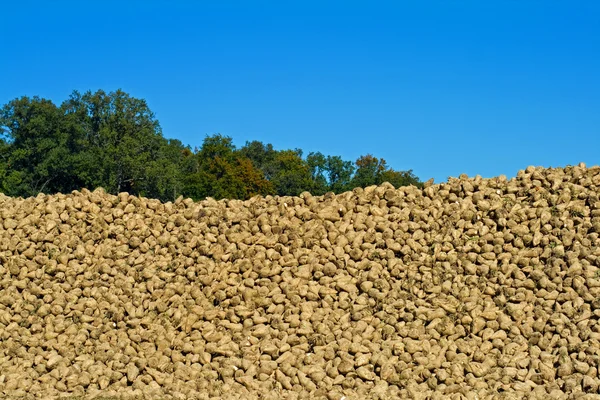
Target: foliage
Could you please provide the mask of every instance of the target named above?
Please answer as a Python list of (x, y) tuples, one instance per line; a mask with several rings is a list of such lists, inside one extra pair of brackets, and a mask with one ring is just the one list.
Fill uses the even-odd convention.
[(73, 140), (67, 126), (62, 118), (61, 111), (50, 101), (37, 97), (31, 98), (23, 97), (12, 101), (3, 107), (0, 113), (0, 123), (4, 128), (4, 134), (2, 146), (3, 170), (3, 177), (2, 188), (8, 194), (14, 196), (31, 196), (41, 192), (53, 193), (59, 191), (66, 191), (77, 184), (78, 177), (73, 168), (75, 160), (73, 155), (77, 150), (77, 142)]
[(284, 195), (295, 196), (312, 188), (312, 179), (310, 170), (307, 164), (302, 158), (302, 152), (298, 149), (293, 150), (285, 150), (277, 152), (272, 165), (274, 171), (271, 180), (277, 195), (284, 196)]
[(369, 154), (360, 157), (356, 162), (357, 170), (351, 182), (354, 187), (365, 187), (383, 182), (383, 174), (388, 169), (386, 161), (383, 159), (379, 159)]
[(424, 184), (419, 180), (417, 176), (413, 174), (412, 170), (404, 171), (397, 171), (389, 169), (383, 173), (381, 178), (382, 182), (388, 182), (392, 184), (396, 188), (403, 186), (407, 186), (412, 185), (422, 188)]
[(351, 179), (355, 170), (352, 162), (342, 160), (340, 156), (324, 156), (321, 152), (311, 153), (307, 156), (307, 162), (311, 171), (313, 183), (313, 194), (320, 195), (330, 191), (335, 193), (339, 193), (350, 190), (354, 187), (351, 184)]
[(181, 195), (198, 200), (206, 197), (246, 199), (256, 195), (297, 195), (307, 190), (317, 196), (331, 191), (337, 193), (388, 181), (397, 187), (411, 184), (420, 186), (422, 182), (410, 171), (396, 171), (388, 167), (386, 161), (367, 154), (354, 162), (316, 152), (309, 153), (304, 159), (302, 150), (275, 150), (272, 145), (257, 141), (247, 142), (240, 150), (234, 146), (231, 138), (219, 134), (205, 137), (201, 147), (193, 151), (178, 140), (164, 138), (159, 124), (145, 100), (135, 98), (120, 90), (109, 93), (99, 90), (82, 94), (76, 91), (58, 107), (47, 99), (22, 97), (9, 102), (0, 109), (0, 191), (12, 196), (33, 196), (40, 192), (51, 193), (61, 192), (67, 193), (77, 189), (102, 187), (109, 193), (127, 192), (166, 201), (174, 199)]
[[(136, 99), (119, 90), (108, 94), (101, 90), (95, 93), (87, 92), (82, 96), (75, 91), (63, 107), (74, 116), (75, 123), (81, 132), (80, 139), (84, 148), (80, 162), (86, 171), (92, 173), (88, 178), (88, 185), (101, 185), (110, 193), (128, 192), (137, 194), (141, 188), (152, 186), (149, 180), (157, 177), (148, 175), (152, 163), (156, 161), (166, 145), (158, 122), (144, 100)], [(90, 171), (92, 164), (98, 169), (94, 172)]]
[(184, 194), (195, 199), (201, 199), (205, 197), (212, 197), (217, 199), (226, 198), (246, 199), (256, 195), (265, 195), (272, 192), (272, 185), (264, 176), (262, 172), (253, 165), (252, 161), (236, 150), (231, 138), (219, 135), (205, 137), (202, 147), (193, 156), (193, 161), (188, 164), (184, 179)]
[(248, 142), (239, 151), (242, 156), (248, 158), (257, 169), (261, 170), (267, 180), (271, 180), (276, 172), (275, 158), (278, 152), (274, 150), (272, 144), (266, 144), (266, 145), (259, 141), (254, 141)]
[(384, 182), (388, 182), (397, 187), (409, 185), (421, 186), (421, 183), (411, 170), (407, 171), (396, 171), (388, 167), (387, 163), (383, 158), (379, 159), (369, 154), (359, 158), (356, 162), (357, 169), (351, 181), (352, 187), (364, 187), (372, 185), (378, 185)]
[(183, 173), (185, 165), (189, 163), (192, 153), (189, 147), (184, 147), (180, 141), (175, 139), (169, 139), (162, 142), (155, 159), (151, 160), (148, 164), (146, 173), (148, 178), (140, 182), (138, 188), (134, 182), (134, 189), (139, 190), (139, 194), (146, 197), (158, 198), (164, 200), (174, 200), (184, 193), (183, 180)]

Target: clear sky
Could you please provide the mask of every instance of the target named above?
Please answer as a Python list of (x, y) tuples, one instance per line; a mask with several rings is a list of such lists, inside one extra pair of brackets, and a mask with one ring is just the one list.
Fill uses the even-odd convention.
[(353, 160), (366, 153), (384, 158), (394, 170), (412, 170), (423, 181), (433, 177), (437, 183), (462, 173), (490, 177), (504, 174), (510, 177), (529, 165), (562, 166), (586, 162), (588, 166), (600, 164), (600, 1), (517, 0), (311, 1), (127, 1), (8, 1), (0, 0), (0, 105), (20, 96), (39, 95), (60, 104), (73, 91), (122, 90), (147, 102), (161, 124), (165, 138), (176, 138), (193, 147), (200, 145), (207, 134), (220, 133), (232, 137), (237, 147), (254, 139), (273, 144), (276, 149), (299, 148)]

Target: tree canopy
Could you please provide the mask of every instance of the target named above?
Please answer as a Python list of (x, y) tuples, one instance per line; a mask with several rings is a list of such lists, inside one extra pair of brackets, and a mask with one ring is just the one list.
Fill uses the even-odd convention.
[(360, 157), (354, 162), (312, 151), (305, 158), (301, 149), (275, 150), (272, 145), (256, 141), (248, 142), (239, 149), (233, 144), (232, 138), (218, 134), (205, 137), (201, 147), (193, 150), (177, 139), (164, 139), (160, 125), (144, 99), (135, 98), (120, 90), (108, 93), (99, 91), (82, 93), (75, 91), (59, 107), (48, 99), (23, 97), (11, 101), (0, 108), (0, 191), (11, 196), (33, 196), (39, 193), (66, 193), (84, 188), (92, 189), (100, 187), (113, 194), (124, 192), (169, 201), (181, 195), (198, 200), (206, 197), (244, 199), (257, 195), (298, 195), (306, 190), (318, 196), (328, 192), (340, 193), (355, 188), (389, 182), (396, 187), (407, 185), (422, 186), (421, 181), (410, 171), (395, 171), (387, 165), (386, 161), (368, 154)]

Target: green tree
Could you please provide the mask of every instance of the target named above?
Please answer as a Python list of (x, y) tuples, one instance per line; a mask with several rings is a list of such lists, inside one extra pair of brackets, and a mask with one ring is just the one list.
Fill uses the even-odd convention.
[(264, 144), (259, 141), (247, 142), (245, 146), (240, 149), (240, 153), (252, 161), (255, 167), (259, 169), (263, 173), (265, 178), (271, 183), (275, 194), (280, 195), (297, 195), (305, 191), (321, 194), (327, 192), (327, 185), (322, 176), (322, 161), (317, 153), (310, 153), (306, 161), (302, 157), (303, 153), (300, 149), (276, 151), (271, 144)]
[(276, 172), (276, 168), (275, 159), (278, 152), (274, 150), (272, 144), (266, 144), (266, 145), (259, 141), (253, 141), (251, 142), (247, 142), (239, 151), (241, 155), (249, 159), (255, 167), (262, 171), (266, 179), (270, 180)]
[(382, 183), (383, 174), (388, 168), (386, 161), (383, 159), (379, 159), (369, 154), (359, 157), (356, 162), (357, 169), (351, 181), (351, 185), (354, 187), (365, 187)]
[(412, 170), (404, 171), (397, 171), (390, 169), (383, 173), (381, 178), (382, 182), (388, 182), (392, 184), (396, 188), (403, 186), (407, 186), (412, 185), (422, 188), (424, 184), (413, 174)]
[(355, 187), (364, 187), (372, 185), (379, 185), (386, 181), (397, 187), (409, 185), (422, 186), (422, 184), (416, 176), (412, 172), (412, 170), (406, 171), (396, 171), (388, 167), (387, 163), (383, 158), (379, 159), (369, 154), (360, 157), (356, 162), (357, 169), (350, 184)]
[(217, 134), (212, 136), (208, 136), (204, 139), (203, 144), (193, 157), (194, 162), (187, 164), (184, 176), (184, 194), (195, 199), (201, 199), (207, 197), (212, 197), (218, 199), (225, 198), (246, 199), (255, 195), (263, 195), (270, 194), (273, 190), (270, 182), (266, 180), (261, 170), (255, 167), (251, 160), (235, 149), (231, 138)]
[(302, 158), (302, 151), (298, 149), (293, 150), (285, 150), (277, 152), (274, 160), (270, 166), (273, 170), (273, 174), (270, 180), (273, 185), (276, 194), (282, 196), (296, 196), (303, 192), (311, 189), (313, 182), (310, 169), (308, 165)]
[(189, 147), (184, 147), (180, 141), (175, 139), (169, 139), (162, 142), (157, 154), (157, 158), (147, 163), (146, 172), (146, 179), (138, 183), (134, 182), (133, 188), (142, 196), (161, 199), (163, 201), (173, 201), (178, 197), (184, 193), (184, 172), (190, 162), (193, 155)]
[(314, 195), (322, 195), (329, 191), (329, 184), (326, 177), (328, 170), (327, 158), (321, 152), (310, 152), (306, 158), (306, 162), (309, 169), (312, 181), (310, 191)]
[(335, 193), (341, 193), (352, 189), (351, 180), (355, 170), (353, 163), (350, 161), (345, 161), (339, 156), (327, 156), (326, 167), (329, 186), (329, 190)]
[(132, 194), (157, 198), (164, 201), (174, 199), (182, 194), (198, 200), (205, 197), (245, 199), (255, 195), (277, 194), (282, 195), (297, 195), (304, 191), (319, 195), (331, 191), (339, 193), (358, 186), (363, 187), (388, 181), (397, 187), (412, 184), (420, 186), (422, 182), (410, 171), (396, 171), (388, 167), (386, 161), (370, 155), (362, 156), (355, 162), (356, 166), (338, 156), (326, 156), (319, 152), (312, 152), (304, 159), (301, 149), (275, 151), (272, 145), (256, 141), (248, 142), (239, 151), (233, 144), (231, 138), (220, 135), (206, 136), (201, 148), (193, 151), (178, 140), (168, 140), (163, 137), (160, 125), (144, 100), (134, 98), (120, 90), (109, 93), (99, 90), (82, 94), (76, 91), (59, 107), (45, 99), (24, 97), (11, 101), (0, 109), (0, 190), (12, 196), (30, 196), (39, 193), (67, 192), (85, 187), (91, 189), (101, 186), (111, 193), (126, 191)]
[[(66, 114), (71, 116), (72, 124), (80, 133), (78, 137), (83, 149), (77, 156), (78, 171), (87, 185), (92, 187), (103, 186), (109, 193), (127, 192), (138, 194), (143, 191), (160, 197), (162, 192), (153, 192), (150, 188), (157, 186), (151, 180), (159, 178), (155, 164), (165, 156), (165, 143), (160, 126), (145, 100), (134, 98), (120, 90), (109, 93), (100, 90), (94, 93), (89, 91), (82, 95), (75, 91), (62, 106)], [(154, 171), (154, 175), (149, 175), (149, 171)]]
[(7, 139), (7, 134), (4, 128), (0, 127), (0, 192), (5, 193), (9, 192), (9, 186), (8, 177), (11, 171), (10, 166), (10, 157), (11, 147)]
[(306, 161), (311, 172), (312, 182), (313, 180), (311, 192), (315, 195), (321, 195), (329, 191), (336, 193), (340, 193), (352, 189), (350, 182), (354, 172), (354, 167), (351, 161), (345, 161), (339, 156), (326, 156), (319, 152), (315, 153), (311, 153), (307, 156)]
[(75, 156), (78, 150), (78, 144), (69, 128), (65, 123), (61, 109), (55, 106), (51, 101), (37, 97), (24, 97), (14, 100), (5, 105), (0, 112), (0, 126), (4, 127), (2, 154), (4, 162), (3, 181), (2, 188), (11, 196), (31, 196), (41, 192), (50, 193), (59, 192), (67, 192), (81, 187), (81, 182), (74, 168)]

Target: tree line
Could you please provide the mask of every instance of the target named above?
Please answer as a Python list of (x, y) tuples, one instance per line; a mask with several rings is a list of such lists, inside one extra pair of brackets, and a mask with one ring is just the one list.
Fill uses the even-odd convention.
[(275, 150), (272, 145), (256, 141), (247, 142), (243, 147), (237, 148), (229, 137), (218, 134), (205, 137), (201, 147), (192, 149), (178, 140), (164, 138), (158, 121), (144, 100), (135, 98), (120, 90), (108, 93), (101, 90), (82, 94), (75, 91), (59, 107), (48, 99), (23, 97), (15, 99), (4, 105), (0, 112), (0, 191), (10, 196), (32, 197), (41, 192), (48, 194), (100, 187), (113, 194), (121, 192), (169, 201), (182, 195), (197, 200), (209, 197), (217, 198), (246, 199), (256, 195), (298, 195), (305, 190), (317, 196), (329, 192), (338, 193), (360, 187), (389, 182), (396, 187), (407, 185), (422, 186), (421, 181), (410, 171), (396, 171), (389, 167), (384, 159), (367, 154), (353, 162), (318, 152), (312, 152), (304, 156), (302, 149)]

